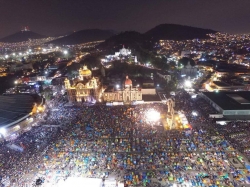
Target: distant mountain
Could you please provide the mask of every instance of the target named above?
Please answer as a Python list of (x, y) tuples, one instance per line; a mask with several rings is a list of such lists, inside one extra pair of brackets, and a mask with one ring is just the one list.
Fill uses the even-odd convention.
[(81, 30), (73, 33), (64, 37), (54, 40), (48, 43), (52, 43), (58, 45), (71, 45), (85, 43), (94, 41), (105, 40), (110, 37), (114, 35), (114, 33), (113, 32), (108, 30), (93, 29), (90, 29), (86, 30)]
[(146, 61), (152, 60), (153, 55), (152, 54), (154, 44), (150, 38), (145, 35), (138, 32), (132, 31), (126, 31), (111, 37), (104, 42), (100, 44), (96, 47), (98, 48), (106, 54), (115, 54), (115, 52), (117, 52), (124, 47), (132, 50), (132, 54), (137, 56), (137, 60), (145, 62)]
[(19, 42), (28, 41), (30, 39), (36, 39), (45, 38), (46, 36), (41, 35), (31, 31), (20, 31), (18, 32), (13, 34), (5, 37), (1, 39), (0, 38), (0, 42), (10, 43), (14, 43)]
[(154, 42), (160, 40), (160, 39), (175, 40), (183, 40), (199, 38), (199, 39), (208, 38), (207, 34), (217, 32), (209, 29), (204, 29), (187, 26), (178, 25), (174, 24), (162, 24), (157, 26), (143, 34), (140, 33), (135, 31), (130, 31), (122, 32), (109, 38), (99, 45), (100, 48), (104, 50), (112, 52), (117, 51), (117, 50), (122, 48), (122, 45), (125, 45), (126, 49), (128, 47), (136, 50), (145, 49), (150, 51), (153, 47), (154, 46)]
[(64, 37), (70, 35), (74, 33), (74, 31), (68, 31), (70, 32), (61, 33), (52, 35), (51, 37), (62, 37), (63, 36)]
[(109, 38), (99, 45), (98, 47), (104, 49), (104, 50), (108, 50), (117, 51), (117, 50), (122, 48), (123, 46), (124, 45), (127, 49), (128, 47), (137, 50), (135, 49), (142, 48), (147, 48), (152, 45), (150, 43), (150, 38), (145, 35), (135, 31), (125, 31), (127, 32), (122, 32)]
[(215, 33), (218, 32), (213, 30), (207, 29), (197, 28), (195, 27), (187, 26), (172, 24), (161, 24), (146, 32), (145, 35), (153, 39), (158, 40), (182, 40), (193, 39), (197, 38), (202, 39), (208, 38), (207, 34), (211, 33)]

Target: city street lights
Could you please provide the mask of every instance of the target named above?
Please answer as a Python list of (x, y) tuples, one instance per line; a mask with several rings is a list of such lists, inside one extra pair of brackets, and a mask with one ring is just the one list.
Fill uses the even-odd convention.
[(69, 53), (67, 52), (69, 51), (65, 50), (63, 51), (64, 55), (67, 55)]

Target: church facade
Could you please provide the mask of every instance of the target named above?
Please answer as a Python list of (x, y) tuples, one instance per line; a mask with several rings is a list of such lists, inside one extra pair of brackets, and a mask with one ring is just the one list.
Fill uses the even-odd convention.
[(196, 67), (191, 65), (189, 61), (188, 63), (183, 69), (182, 67), (181, 74), (182, 75), (186, 75), (186, 77), (196, 77), (198, 72), (197, 68)]
[(72, 83), (67, 79), (66, 78), (64, 82), (65, 84), (65, 88), (67, 92), (69, 102), (95, 102), (99, 100), (100, 98), (101, 86), (100, 81), (98, 77), (92, 77), (92, 72), (86, 67), (88, 66), (83, 66), (83, 68), (80, 68), (79, 71), (79, 77), (75, 79), (74, 79)]
[(131, 79), (127, 78), (129, 77), (127, 76), (125, 81), (124, 83), (124, 87), (121, 89), (114, 89), (104, 91), (103, 96), (103, 100), (106, 102), (120, 102), (129, 103), (133, 101), (141, 101), (142, 99), (142, 93), (141, 88), (137, 87), (132, 88), (132, 83)]

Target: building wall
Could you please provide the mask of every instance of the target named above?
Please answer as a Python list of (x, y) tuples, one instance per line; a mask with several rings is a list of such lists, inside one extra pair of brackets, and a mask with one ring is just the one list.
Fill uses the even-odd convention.
[[(234, 115), (236, 117), (238, 115), (250, 115), (250, 109), (248, 110), (224, 110), (223, 113), (224, 116), (230, 115)], [(247, 117), (250, 118), (250, 116)]]
[(101, 89), (101, 85), (97, 79), (92, 79), (87, 83), (85, 84), (79, 83), (75, 86), (71, 87), (69, 81), (66, 81), (65, 84), (65, 89), (67, 90), (68, 96), (68, 100), (71, 102), (79, 102), (88, 101), (94, 99), (97, 101), (99, 100), (100, 91)]
[(143, 89), (141, 90), (142, 94), (151, 95), (155, 95), (156, 93), (156, 92), (155, 88), (149, 88), (147, 89)]
[(139, 90), (118, 90), (120, 91), (108, 92), (104, 92), (103, 95), (103, 99), (105, 102), (112, 101), (125, 102), (129, 102), (138, 100), (142, 100), (142, 92)]

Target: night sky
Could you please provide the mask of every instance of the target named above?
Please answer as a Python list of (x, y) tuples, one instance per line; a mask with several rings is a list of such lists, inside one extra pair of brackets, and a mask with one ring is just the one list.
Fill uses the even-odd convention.
[(250, 33), (250, 26), (249, 22), (250, 16), (250, 0), (0, 0), (0, 38), (18, 31), (25, 25), (29, 26), (31, 30), (40, 34), (51, 36), (66, 33), (83, 29), (97, 28), (104, 29), (110, 29), (118, 31), (133, 30), (144, 32), (161, 23), (172, 23), (206, 28), (233, 33)]

